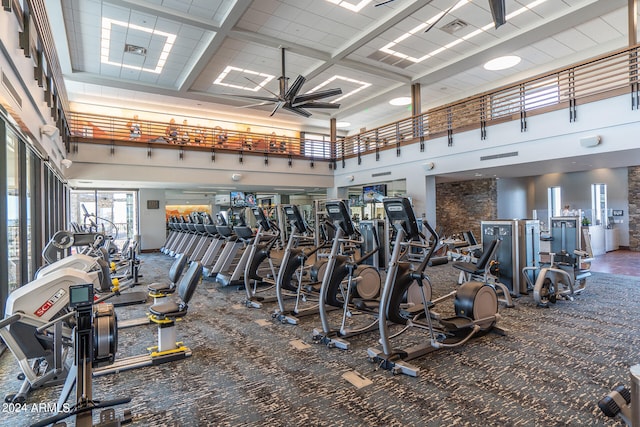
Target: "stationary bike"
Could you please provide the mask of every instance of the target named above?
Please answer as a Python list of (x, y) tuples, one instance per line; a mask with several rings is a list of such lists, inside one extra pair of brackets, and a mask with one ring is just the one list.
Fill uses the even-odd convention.
[[(390, 371), (394, 374), (419, 375), (420, 369), (406, 362), (439, 349), (456, 347), (464, 344), (472, 338), (491, 331), (505, 333), (495, 326), (500, 318), (498, 311), (498, 297), (494, 288), (488, 284), (472, 281), (461, 284), (457, 290), (437, 299), (431, 299), (431, 284), (425, 270), (438, 245), (439, 238), (427, 221), (422, 224), (433, 237), (427, 253), (419, 265), (415, 266), (403, 258), (414, 248), (427, 248), (425, 236), (419, 231), (414, 211), (407, 198), (385, 198), (383, 202), (387, 217), (396, 230), (396, 237), (380, 302), (379, 313), (379, 327), (381, 348), (368, 348), (369, 360)], [(405, 349), (393, 347), (390, 340), (412, 328), (427, 332), (427, 341)], [(450, 298), (454, 299), (455, 316), (446, 318), (433, 311), (434, 306)], [(399, 332), (391, 335), (389, 322), (404, 326)]]
[[(349, 348), (349, 343), (345, 338), (376, 330), (378, 323), (378, 309), (381, 286), (381, 277), (379, 271), (371, 266), (363, 263), (379, 251), (377, 236), (374, 229), (374, 246), (372, 250), (356, 258), (355, 253), (359, 251), (365, 241), (352, 223), (347, 206), (343, 200), (326, 201), (326, 211), (336, 230), (328, 260), (320, 292), (319, 310), (322, 326), (321, 330), (315, 329), (312, 336), (314, 341), (345, 350)], [(355, 318), (357, 314), (367, 314), (372, 315), (372, 320), (363, 326), (351, 328), (347, 327), (347, 321)], [(340, 326), (335, 328), (330, 325), (328, 307), (342, 309), (342, 317)]]

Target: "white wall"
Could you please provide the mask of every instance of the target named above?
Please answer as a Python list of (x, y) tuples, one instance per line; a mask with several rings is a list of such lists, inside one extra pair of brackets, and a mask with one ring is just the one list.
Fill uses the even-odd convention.
[(529, 178), (502, 178), (497, 180), (497, 219), (525, 219), (531, 217), (530, 212), (527, 208), (527, 199), (529, 187)]
[[(139, 229), (141, 238), (140, 241), (140, 250), (146, 250), (159, 249), (163, 244), (166, 238), (166, 231), (165, 209), (166, 203), (164, 190), (150, 189), (140, 189), (139, 194)], [(147, 200), (159, 200), (159, 209), (147, 209)]]
[[(71, 180), (106, 180), (120, 182), (124, 185), (132, 181), (141, 187), (158, 187), (167, 182), (167, 188), (172, 187), (175, 182), (182, 183), (186, 186), (195, 188), (224, 186), (232, 189), (239, 185), (257, 191), (261, 188), (268, 188), (286, 186), (316, 187), (325, 188), (333, 186), (333, 174), (326, 162), (315, 162), (315, 167), (311, 168), (309, 159), (294, 159), (290, 167), (286, 157), (269, 157), (269, 164), (265, 165), (263, 156), (244, 155), (242, 164), (237, 154), (216, 152), (215, 162), (211, 160), (211, 152), (184, 150), (183, 159), (179, 159), (179, 149), (153, 149), (150, 158), (143, 143), (140, 147), (116, 147), (113, 156), (108, 145), (99, 145), (81, 144), (78, 152), (71, 155), (73, 166), (67, 170), (67, 178)], [(241, 177), (238, 181), (232, 180), (232, 175), (240, 173)]]
[[(624, 216), (615, 218), (622, 222), (615, 225), (618, 230), (619, 242), (620, 246), (629, 246), (629, 228), (628, 177), (628, 168), (605, 169), (596, 169), (591, 171), (557, 174), (547, 174), (534, 178), (535, 203), (534, 209), (547, 211), (547, 187), (557, 186), (561, 187), (562, 205), (569, 204), (574, 209), (590, 210), (592, 206), (591, 201), (591, 184), (607, 184), (607, 195), (608, 209), (623, 210)], [(545, 221), (544, 217), (539, 219)]]
[(40, 127), (45, 124), (55, 125), (51, 117), (49, 108), (44, 101), (44, 88), (39, 87), (34, 77), (34, 68), (35, 64), (32, 59), (24, 56), (23, 52), (19, 47), (18, 35), (21, 30), (14, 13), (9, 13), (3, 10), (0, 14), (0, 71), (13, 87), (21, 100), (19, 105), (4, 84), (0, 84), (0, 103), (11, 115), (25, 140), (36, 148), (43, 158), (48, 158), (53, 166), (60, 170), (60, 162), (64, 157), (64, 148), (60, 137), (53, 139), (47, 136), (40, 135)]
[[(419, 144), (402, 147), (400, 156), (396, 156), (395, 149), (380, 151), (380, 161), (375, 161), (375, 154), (364, 155), (359, 166), (356, 158), (346, 159), (344, 169), (339, 159), (335, 173), (335, 186), (360, 185), (402, 179), (407, 179), (407, 194), (413, 198), (417, 216), (426, 211), (428, 220), (433, 221), (425, 201), (430, 199), (423, 178), (477, 169), (491, 170), (510, 165), (521, 165), (524, 171), (531, 162), (555, 162), (563, 173), (545, 175), (538, 181), (509, 179), (498, 185), (498, 212), (501, 217), (530, 218), (532, 209), (546, 209), (546, 186), (551, 179), (561, 180), (571, 196), (564, 200), (578, 207), (591, 207), (590, 184), (600, 182), (609, 184), (609, 208), (624, 210), (623, 224), (619, 225), (622, 246), (628, 245), (628, 196), (626, 166), (640, 164), (640, 150), (636, 136), (640, 131), (640, 112), (631, 109), (628, 94), (578, 106), (579, 120), (570, 124), (565, 110), (528, 117), (528, 131), (521, 133), (518, 120), (487, 127), (487, 140), (481, 141), (477, 130), (454, 134), (452, 147), (448, 146), (446, 136), (428, 140), (424, 152), (419, 152)], [(609, 169), (597, 169), (598, 156), (605, 156), (613, 152), (620, 152), (624, 167)], [(579, 143), (582, 137), (600, 135), (602, 143), (594, 147), (584, 147)], [(484, 160), (480, 157), (500, 154), (517, 151), (517, 156)], [(568, 174), (569, 167), (594, 170), (583, 176)], [(574, 159), (585, 158), (590, 155), (590, 164), (576, 165)], [(382, 172), (391, 173), (378, 179), (376, 175)], [(429, 162), (434, 162), (434, 169), (426, 167)], [(534, 169), (528, 176), (538, 176)]]

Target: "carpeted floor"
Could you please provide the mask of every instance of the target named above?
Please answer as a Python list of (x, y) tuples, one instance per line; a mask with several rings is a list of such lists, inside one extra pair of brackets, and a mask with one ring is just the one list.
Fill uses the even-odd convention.
[[(248, 309), (240, 304), (244, 296), (236, 287), (223, 288), (206, 278), (197, 290), (186, 318), (178, 324), (178, 335), (193, 351), (192, 358), (94, 379), (94, 398), (133, 397), (128, 407), (133, 413), (134, 425), (145, 426), (579, 426), (622, 425), (601, 415), (596, 402), (614, 385), (627, 381), (629, 365), (640, 363), (640, 278), (596, 273), (589, 279), (586, 291), (572, 302), (561, 302), (547, 309), (536, 307), (530, 295), (519, 298), (514, 309), (501, 308), (502, 327), (508, 330), (506, 337), (491, 333), (456, 349), (435, 352), (413, 362), (422, 369), (421, 377), (394, 376), (367, 361), (366, 349), (376, 344), (377, 332), (351, 339), (352, 348), (347, 352), (312, 343), (311, 332), (319, 323), (318, 316), (305, 317), (299, 325), (283, 325), (272, 319), (273, 303), (261, 309)], [(156, 329), (151, 325), (120, 331), (119, 352), (122, 357), (138, 354), (155, 343)], [(142, 255), (144, 283), (165, 277), (173, 259), (156, 253)], [(8, 350), (0, 359), (0, 391), (4, 394), (17, 390), (19, 368)], [(453, 289), (457, 276), (450, 264), (427, 269), (434, 284), (434, 297)], [(0, 417), (0, 426), (26, 425), (49, 414), (25, 412), (11, 413), (5, 407)], [(32, 394), (29, 402), (55, 402), (60, 389), (45, 389)], [(144, 306), (116, 308), (120, 320), (144, 314)], [(342, 377), (353, 370), (371, 384), (358, 388)], [(403, 336), (405, 342), (421, 342), (423, 335)]]

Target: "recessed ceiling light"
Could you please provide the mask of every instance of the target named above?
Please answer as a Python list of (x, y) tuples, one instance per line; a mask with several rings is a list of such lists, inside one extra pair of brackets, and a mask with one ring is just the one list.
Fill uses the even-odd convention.
[(484, 64), (484, 68), (491, 71), (502, 70), (510, 68), (516, 65), (521, 62), (521, 57), (513, 55), (508, 56), (499, 57), (491, 60)]
[(337, 122), (336, 125), (337, 128), (345, 128), (351, 126), (351, 123), (349, 122), (343, 121), (339, 121), (341, 122)]
[(402, 106), (411, 104), (411, 98), (409, 97), (397, 97), (399, 98), (390, 99), (389, 104), (396, 106)]
[[(413, 36), (419, 35), (434, 22), (440, 19), (444, 13), (443, 10), (431, 18), (415, 27), (408, 32), (401, 35), (378, 50), (401, 59), (415, 63), (419, 63), (431, 57), (435, 56), (460, 43), (466, 41), (494, 28), (494, 23), (491, 22), (469, 33), (450, 43), (420, 57), (415, 57), (399, 51), (399, 44)], [(534, 8), (548, 1), (549, 0), (535, 0), (530, 3), (507, 15), (506, 18), (508, 20)], [(470, 0), (460, 0), (450, 11), (450, 13), (470, 2)], [(336, 1), (328, 0), (335, 3)]]
[[(125, 22), (103, 17), (102, 22), (101, 49), (101, 62), (107, 64), (130, 69), (151, 72), (157, 74), (161, 72), (168, 58), (170, 52), (175, 42), (177, 35), (146, 27), (140, 26)], [(111, 34), (113, 27), (122, 27), (126, 30), (132, 30), (139, 31), (151, 34), (153, 40), (164, 39), (164, 45), (155, 66), (149, 67), (135, 66), (119, 62), (111, 61), (110, 57), (111, 47)]]

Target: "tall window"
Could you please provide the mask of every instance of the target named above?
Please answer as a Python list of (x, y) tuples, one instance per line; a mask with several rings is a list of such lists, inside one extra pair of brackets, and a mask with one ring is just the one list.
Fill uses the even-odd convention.
[(82, 190), (71, 191), (70, 208), (70, 221), (82, 227), (95, 227), (113, 237), (118, 245), (127, 239), (131, 239), (138, 234), (138, 224), (137, 191)]
[(8, 260), (8, 291), (9, 293), (16, 289), (20, 284), (22, 279), (21, 274), (21, 262), (20, 255), (21, 251), (20, 240), (20, 227), (21, 223), (20, 214), (20, 182), (19, 175), (20, 171), (19, 164), (19, 141), (16, 135), (7, 128), (6, 143), (7, 195), (7, 227), (6, 231), (8, 248), (7, 252)]
[(562, 212), (561, 189), (561, 187), (548, 187), (548, 208), (549, 216), (552, 217), (557, 216), (561, 216)]
[(594, 225), (607, 225), (607, 184), (592, 184), (592, 221)]

